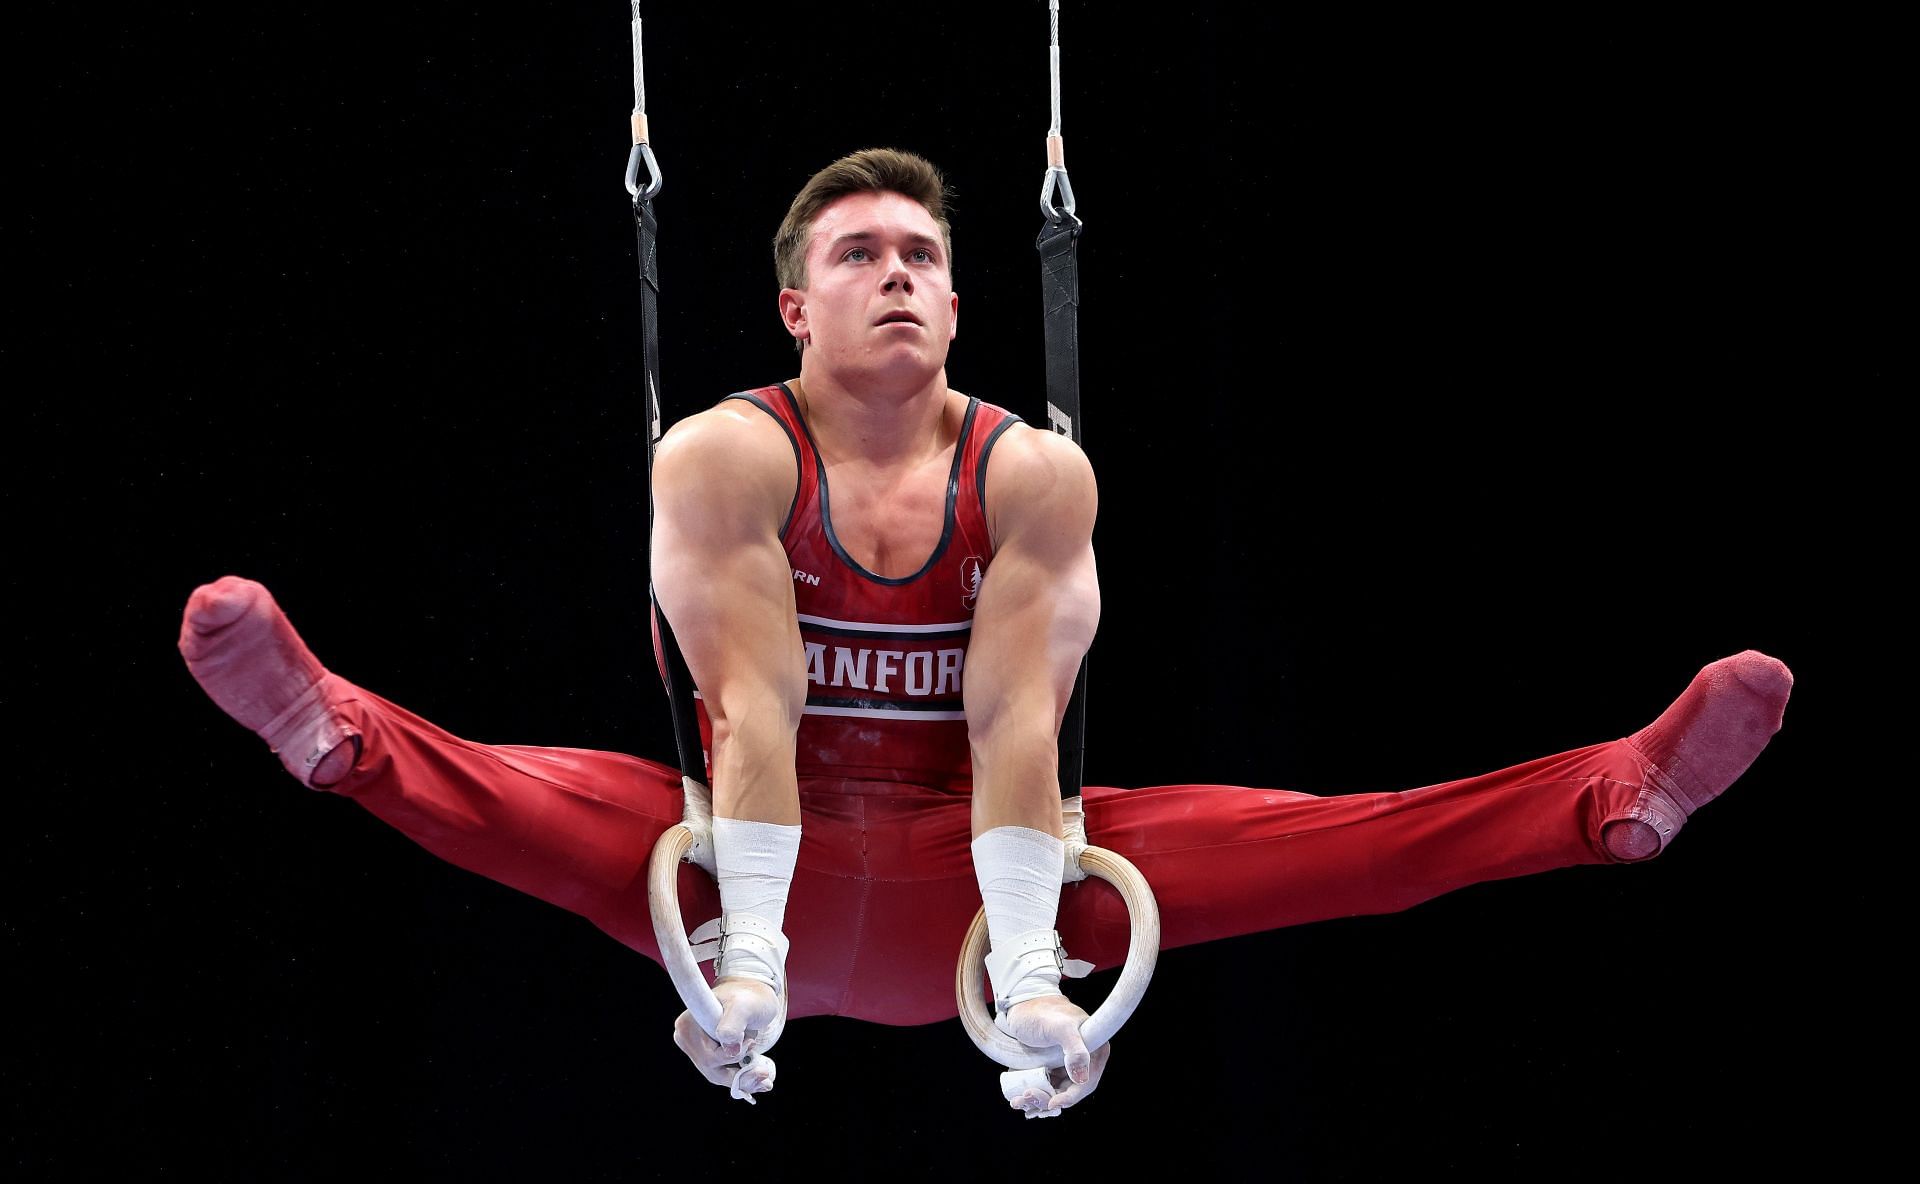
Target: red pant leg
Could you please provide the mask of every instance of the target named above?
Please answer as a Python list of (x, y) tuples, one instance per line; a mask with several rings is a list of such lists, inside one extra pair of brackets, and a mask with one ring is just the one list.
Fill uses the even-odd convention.
[[(1613, 862), (1600, 845), (1601, 823), (1635, 803), (1646, 777), (1645, 761), (1619, 740), (1553, 755), (1474, 777), (1398, 792), (1319, 797), (1287, 791), (1223, 786), (1176, 785), (1134, 790), (1088, 787), (1084, 794), (1089, 842), (1127, 856), (1151, 883), (1160, 908), (1163, 950), (1331, 918), (1396, 912), (1466, 885), (1580, 864)], [(1068, 952), (1105, 969), (1124, 961), (1127, 932), (1123, 902), (1109, 886), (1089, 880), (1064, 888), (1059, 929)]]
[[(328, 790), (352, 799), (438, 857), (584, 916), (658, 962), (658, 952), (646, 910), (645, 866), (657, 837), (683, 816), (679, 773), (661, 764), (621, 754), (580, 749), (481, 744), (462, 739), (366, 689), (345, 682), (346, 695), (336, 706), (362, 733), (362, 752), (351, 775)], [(684, 914), (697, 922), (718, 915), (717, 885), (696, 867), (684, 865), (679, 881)], [(636, 925), (626, 920), (637, 901)]]
[[(396, 704), (343, 680), (346, 697), (335, 704), (362, 733), (362, 751), (352, 774), (329, 791), (351, 798), (431, 853), (454, 864), (584, 916), (616, 939), (659, 963), (647, 897), (647, 864), (660, 834), (683, 817), (683, 791), (677, 770), (643, 758), (594, 750), (482, 744), (459, 738)], [(790, 1017), (835, 1013), (846, 999), (860, 931), (852, 923), (864, 893), (861, 824), (852, 816), (832, 810), (807, 817), (788, 913)], [(721, 914), (718, 885), (702, 868), (683, 862), (677, 881), (685, 931)]]

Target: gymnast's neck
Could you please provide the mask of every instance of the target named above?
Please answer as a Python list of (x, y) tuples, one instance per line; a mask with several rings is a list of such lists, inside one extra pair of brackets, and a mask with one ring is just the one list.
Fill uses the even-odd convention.
[(824, 464), (850, 463), (878, 470), (910, 469), (950, 452), (957, 442), (968, 397), (948, 387), (944, 366), (922, 380), (901, 381), (898, 377), (838, 373), (808, 366), (804, 357), (800, 378), (788, 379)]

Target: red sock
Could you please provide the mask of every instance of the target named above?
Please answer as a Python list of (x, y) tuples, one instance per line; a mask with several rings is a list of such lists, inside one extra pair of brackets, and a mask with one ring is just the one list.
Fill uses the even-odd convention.
[(316, 787), (333, 784), (349, 773), (358, 750), (358, 732), (328, 712), (327, 694), (333, 679), (306, 647), (266, 588), (257, 582), (230, 575), (195, 589), (184, 612), (178, 647), (195, 679), (222, 710), (268, 742), (290, 772)]
[(1630, 736), (1626, 742), (1656, 767), (1637, 813), (1647, 816), (1611, 820), (1603, 830), (1603, 840), (1614, 857), (1631, 861), (1655, 855), (1686, 818), (1724, 791), (1750, 766), (1781, 726), (1794, 679), (1786, 664), (1757, 651), (1748, 650), (1706, 665), (1683, 693), (1656, 721)]

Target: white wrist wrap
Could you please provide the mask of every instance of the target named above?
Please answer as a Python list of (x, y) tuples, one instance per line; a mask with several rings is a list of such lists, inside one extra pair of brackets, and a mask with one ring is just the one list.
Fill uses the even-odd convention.
[(992, 829), (972, 841), (972, 854), (988, 921), (991, 947), (986, 962), (998, 1012), (1032, 998), (1058, 993), (1063, 961), (1055, 928), (1064, 862), (1064, 842), (1046, 833), (1025, 827), (1005, 826)]
[(717, 877), (722, 903), (721, 943), (715, 961), (716, 978), (732, 975), (752, 978), (780, 990), (788, 944), (781, 930), (799, 848), (802, 827), (722, 817), (712, 818)]

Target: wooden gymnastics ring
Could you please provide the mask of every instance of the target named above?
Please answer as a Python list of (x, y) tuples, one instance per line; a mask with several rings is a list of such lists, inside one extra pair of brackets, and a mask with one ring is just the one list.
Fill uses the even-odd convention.
[[(1161, 934), (1157, 902), (1145, 878), (1131, 862), (1111, 850), (1086, 845), (1078, 798), (1073, 798), (1064, 812), (1069, 856), (1081, 872), (1105, 880), (1116, 887), (1127, 905), (1131, 928), (1129, 950), (1117, 985), (1081, 1029), (1089, 1053), (1108, 1043), (1132, 1015), (1144, 995), (1157, 960)], [(984, 906), (975, 916), (963, 943), (955, 980), (960, 1019), (970, 1038), (984, 1054), (1010, 1070), (1064, 1068), (1064, 1061), (1056, 1045), (1051, 1052), (1031, 1049), (997, 1027), (985, 1001), (987, 983), (985, 957), (989, 947), (987, 920)]]
[[(678, 864), (691, 861), (716, 876), (712, 853), (711, 802), (707, 786), (683, 775), (685, 820), (668, 827), (653, 847), (649, 864), (648, 895), (651, 918), (662, 962), (676, 990), (699, 1027), (713, 1040), (722, 1007), (699, 964), (710, 956), (718, 967), (717, 942), (704, 943), (714, 948), (704, 956), (696, 953), (694, 942), (683, 930), (677, 887)], [(777, 1042), (788, 1016), (788, 995), (783, 968), (778, 1010), (774, 1019), (752, 1042), (757, 1048), (740, 1059), (735, 1077), (764, 1063), (770, 1075), (774, 1066), (763, 1054)], [(718, 933), (719, 918), (697, 929), (696, 938)], [(734, 1085), (729, 1094), (752, 1103), (754, 1098)]]

